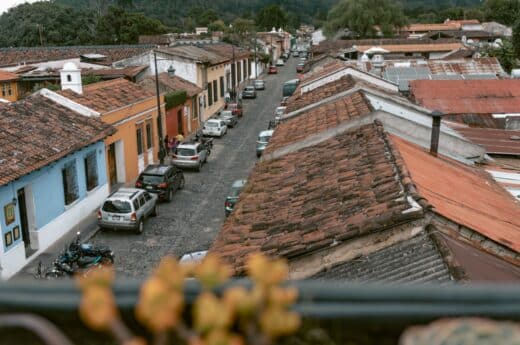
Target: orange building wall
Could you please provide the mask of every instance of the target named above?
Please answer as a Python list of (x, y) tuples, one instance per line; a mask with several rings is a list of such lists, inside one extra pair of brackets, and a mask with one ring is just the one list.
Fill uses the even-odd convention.
[[(19, 98), (18, 85), (17, 81), (4, 81), (0, 82), (0, 98), (2, 98), (7, 100), (13, 102), (17, 101)], [(11, 89), (13, 94), (9, 95), (6, 92), (6, 95), (3, 95), (2, 90), (3, 92), (3, 84), (10, 84)]]
[[(145, 166), (153, 163), (158, 160), (158, 147), (159, 141), (157, 123), (157, 110), (155, 97), (150, 99), (101, 115), (101, 119), (107, 123), (113, 124), (117, 130), (115, 134), (105, 139), (105, 144), (108, 150), (109, 145), (118, 141), (122, 140), (124, 144), (125, 182), (127, 183), (135, 180), (139, 176), (138, 163), (137, 134), (137, 129), (140, 125), (143, 130), (143, 142)], [(146, 121), (151, 121), (152, 125), (152, 132), (153, 161), (148, 161), (147, 149), (148, 151), (145, 125)], [(165, 133), (164, 108), (164, 104), (161, 105), (163, 136)], [(109, 166), (107, 153), (107, 170)], [(111, 174), (107, 171), (108, 176)]]
[[(186, 136), (196, 132), (199, 126), (199, 118), (193, 118), (194, 113), (193, 106), (192, 98), (188, 98), (185, 103), (181, 106), (174, 107), (166, 111), (166, 123), (167, 133), (170, 137), (175, 136), (180, 133), (178, 125), (178, 112), (180, 109), (182, 116), (182, 121), (183, 135)], [(189, 117), (185, 116), (184, 107), (189, 107)]]

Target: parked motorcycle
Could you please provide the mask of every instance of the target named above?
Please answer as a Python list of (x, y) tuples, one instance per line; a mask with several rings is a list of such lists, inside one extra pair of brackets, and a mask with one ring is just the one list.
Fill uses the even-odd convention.
[(114, 254), (112, 250), (107, 246), (95, 246), (90, 243), (80, 243), (80, 232), (78, 232), (75, 241), (71, 242), (69, 246), (68, 251), (78, 256), (78, 260), (84, 262), (88, 262), (89, 260), (85, 258), (93, 258), (89, 261), (97, 261), (93, 259), (99, 257), (101, 257), (99, 261), (114, 263)]

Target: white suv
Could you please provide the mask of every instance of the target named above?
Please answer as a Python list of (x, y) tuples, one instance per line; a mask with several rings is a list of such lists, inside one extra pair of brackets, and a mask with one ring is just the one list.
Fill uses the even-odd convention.
[(205, 146), (197, 142), (191, 143), (183, 143), (177, 146), (172, 156), (172, 164), (178, 167), (183, 168), (194, 168), (198, 171), (200, 171), (203, 165), (207, 160), (209, 154)]
[(205, 122), (203, 127), (202, 130), (203, 135), (210, 136), (216, 136), (221, 137), (225, 134), (227, 133), (227, 126), (225, 122), (225, 121), (218, 119), (210, 119)]
[(147, 217), (157, 215), (156, 206), (158, 196), (143, 190), (134, 188), (122, 188), (111, 194), (104, 202), (102, 206), (98, 211), (98, 226), (102, 229), (120, 229), (133, 230), (138, 233), (142, 233), (144, 229), (144, 222)]

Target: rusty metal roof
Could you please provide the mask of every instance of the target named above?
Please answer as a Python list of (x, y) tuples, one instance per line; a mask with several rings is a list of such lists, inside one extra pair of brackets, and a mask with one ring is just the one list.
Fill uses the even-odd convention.
[(481, 128), (472, 128), (469, 127), (465, 128), (454, 128), (465, 137), (477, 144), (483, 146), (488, 154), (519, 155), (520, 155), (520, 131), (499, 129)]

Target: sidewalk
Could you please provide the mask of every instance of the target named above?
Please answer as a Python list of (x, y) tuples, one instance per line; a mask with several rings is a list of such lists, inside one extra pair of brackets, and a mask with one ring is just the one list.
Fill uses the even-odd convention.
[(75, 240), (78, 230), (81, 234), (81, 241), (84, 242), (89, 240), (93, 236), (94, 236), (98, 229), (97, 222), (97, 210), (96, 210), (83, 219), (77, 226), (72, 229), (46, 250), (37, 256), (36, 256), (19, 272), (9, 280), (26, 279), (34, 279), (33, 276), (36, 272), (38, 264), (41, 261), (44, 268), (51, 266), (54, 259), (56, 259), (60, 252), (64, 250), (68, 246), (71, 241)]

